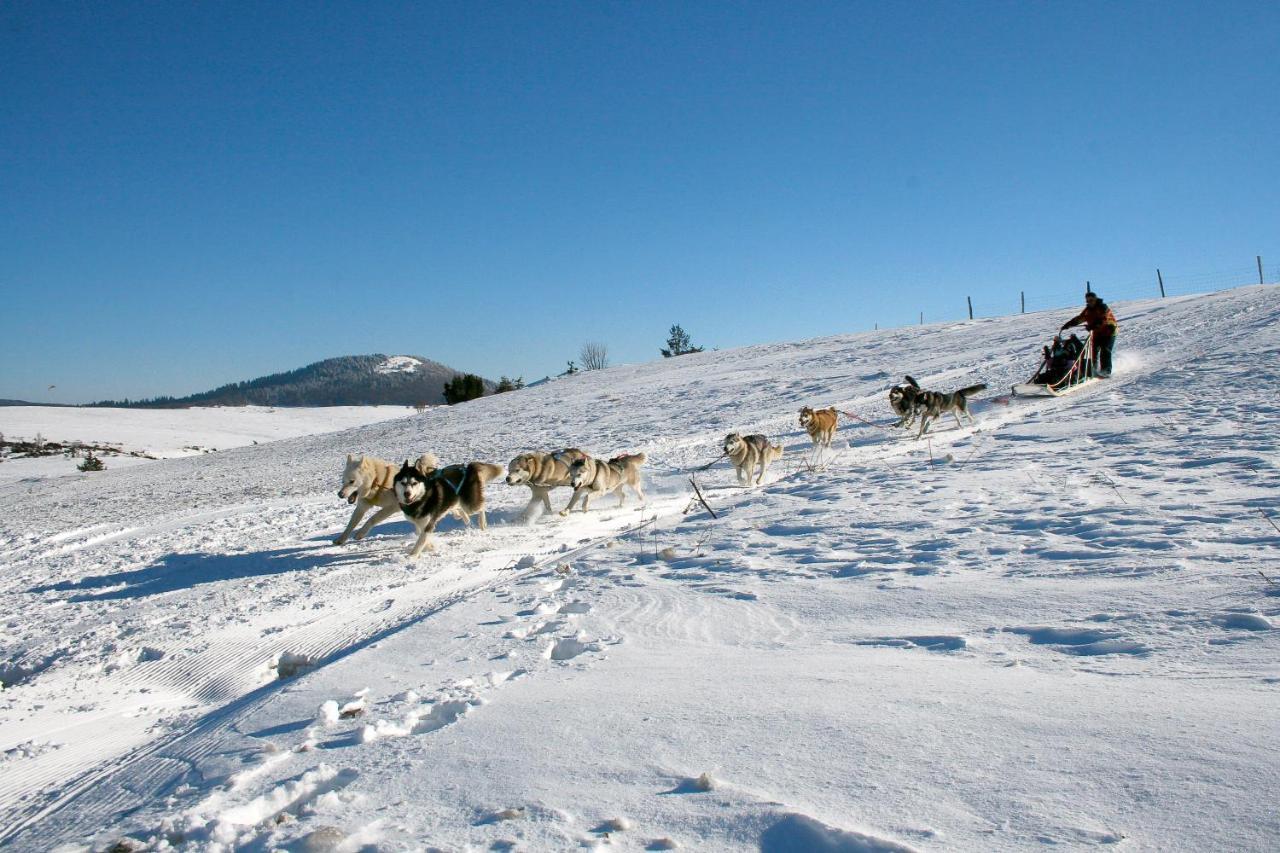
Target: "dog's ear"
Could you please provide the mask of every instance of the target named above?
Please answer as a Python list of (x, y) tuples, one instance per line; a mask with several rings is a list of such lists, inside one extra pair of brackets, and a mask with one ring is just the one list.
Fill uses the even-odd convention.
[(356, 458), (354, 454), (352, 454), (348, 453), (346, 458), (348, 463), (349, 462), (354, 462)]

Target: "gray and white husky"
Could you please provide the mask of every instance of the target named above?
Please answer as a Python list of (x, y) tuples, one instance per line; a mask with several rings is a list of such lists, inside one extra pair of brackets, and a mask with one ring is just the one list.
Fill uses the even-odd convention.
[(527, 485), (531, 491), (531, 499), (522, 514), (527, 518), (540, 502), (548, 513), (553, 512), (548, 494), (555, 488), (571, 486), (570, 465), (577, 460), (589, 458), (587, 454), (575, 448), (566, 448), (553, 453), (532, 452), (520, 454), (510, 461), (506, 479), (507, 485)]
[(586, 513), (590, 496), (614, 493), (619, 496), (619, 507), (625, 502), (624, 486), (630, 487), (643, 504), (646, 500), (642, 486), (640, 468), (648, 457), (643, 453), (619, 455), (604, 462), (591, 457), (575, 460), (570, 466), (570, 479), (574, 492), (567, 507), (560, 514), (567, 517), (581, 497), (582, 511)]
[(920, 429), (916, 436), (917, 440), (925, 434), (931, 424), (947, 412), (951, 412), (955, 418), (958, 428), (963, 426), (959, 416), (962, 412), (972, 425), (974, 418), (968, 410), (968, 397), (987, 388), (985, 382), (947, 393), (922, 390), (916, 394), (915, 406), (920, 416)]
[(753, 468), (758, 470), (754, 477), (754, 484), (760, 484), (770, 464), (782, 458), (785, 449), (780, 445), (772, 445), (764, 434), (755, 434), (744, 436), (735, 432), (726, 436), (723, 443), (724, 452), (734, 466), (739, 484), (745, 486), (751, 485)]

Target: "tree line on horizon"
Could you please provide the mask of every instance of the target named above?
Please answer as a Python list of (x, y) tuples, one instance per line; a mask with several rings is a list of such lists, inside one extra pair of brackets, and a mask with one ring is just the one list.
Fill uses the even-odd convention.
[[(436, 404), (445, 402), (442, 386), (458, 372), (438, 362), (419, 358), (421, 364), (412, 372), (377, 372), (376, 368), (386, 363), (386, 355), (377, 354), (327, 359), (295, 370), (263, 376), (256, 379), (225, 384), (210, 391), (179, 397), (165, 395), (141, 400), (108, 400), (90, 404), (96, 407), (153, 408), (178, 408), (192, 406), (257, 406), (414, 405), (423, 402)], [(483, 387), (491, 388), (494, 384), (481, 378)]]

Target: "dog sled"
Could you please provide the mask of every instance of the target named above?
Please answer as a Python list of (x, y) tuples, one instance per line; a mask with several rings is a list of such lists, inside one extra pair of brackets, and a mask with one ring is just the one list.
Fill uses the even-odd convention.
[(1050, 344), (1043, 348), (1043, 358), (1035, 373), (1026, 383), (1016, 384), (1011, 388), (1014, 396), (1063, 396), (1100, 380), (1093, 375), (1092, 364), (1093, 348), (1091, 335), (1082, 340), (1075, 333), (1065, 339), (1059, 334), (1054, 337)]

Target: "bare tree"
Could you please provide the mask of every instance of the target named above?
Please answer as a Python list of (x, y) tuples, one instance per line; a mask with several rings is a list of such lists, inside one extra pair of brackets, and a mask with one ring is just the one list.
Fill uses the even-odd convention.
[(607, 345), (597, 342), (590, 342), (582, 344), (579, 360), (584, 370), (596, 370), (608, 367), (609, 363)]

